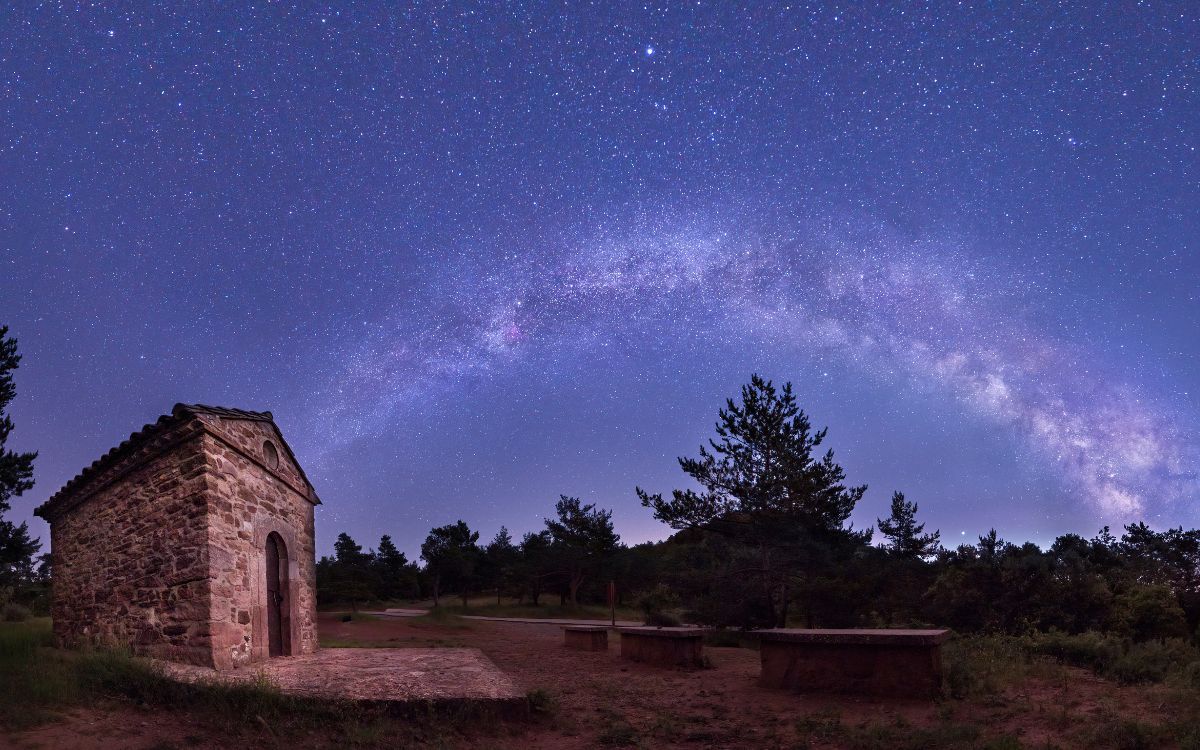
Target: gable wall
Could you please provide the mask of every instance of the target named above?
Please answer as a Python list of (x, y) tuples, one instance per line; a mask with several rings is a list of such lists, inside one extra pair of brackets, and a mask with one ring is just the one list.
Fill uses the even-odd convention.
[[(205, 422), (216, 435), (204, 435), (203, 450), (210, 477), (208, 541), (211, 561), (213, 630), (217, 668), (233, 667), (267, 658), (265, 546), (268, 534), (276, 531), (284, 541), (288, 556), (287, 608), (291, 614), (285, 638), (291, 654), (313, 653), (316, 649), (314, 507), (306, 497), (307, 484), (290, 459), (275, 428), (268, 422), (204, 417)], [(279, 464), (274, 470), (267, 468), (263, 450), (263, 441), (271, 440), (278, 450)]]

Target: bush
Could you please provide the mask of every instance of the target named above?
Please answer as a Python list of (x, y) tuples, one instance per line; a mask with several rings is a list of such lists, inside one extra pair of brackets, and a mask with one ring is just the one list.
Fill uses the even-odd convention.
[(653, 626), (664, 627), (678, 626), (680, 622), (678, 617), (666, 611), (679, 605), (679, 598), (669, 587), (659, 584), (643, 594), (637, 600), (637, 607), (643, 612), (645, 624)]
[(553, 695), (546, 690), (540, 688), (528, 692), (526, 696), (531, 712), (536, 715), (542, 715), (554, 713), (557, 709), (558, 704)]
[(1180, 669), (1194, 660), (1198, 654), (1189, 644), (1181, 639), (1170, 639), (1162, 641), (1156, 641), (1134, 644), (1107, 667), (1102, 674), (1123, 684), (1130, 684), (1150, 682), (1161, 682), (1172, 672)]
[(668, 612), (656, 612), (647, 614), (644, 621), (646, 625), (656, 627), (677, 627), (681, 625), (681, 620), (676, 616)]
[(1029, 651), (1034, 654), (1052, 657), (1069, 665), (1091, 669), (1098, 672), (1104, 671), (1119, 658), (1123, 650), (1122, 643), (1117, 639), (1104, 634), (1092, 631), (1075, 635), (1063, 633), (1059, 631), (1050, 632), (1031, 636), (1027, 646)]
[(1185, 637), (1187, 633), (1186, 617), (1176, 597), (1168, 586), (1136, 586), (1122, 593), (1114, 600), (1111, 626), (1114, 631), (1135, 641), (1142, 641), (1161, 638)]
[(950, 697), (959, 699), (974, 696), (998, 693), (1011, 683), (1024, 677), (1028, 659), (1017, 638), (1006, 636), (962, 636), (951, 639), (943, 648), (943, 690)]
[(0, 620), (7, 622), (24, 622), (28, 620), (32, 617), (32, 613), (27, 607), (11, 602), (9, 602), (0, 609)]
[[(1052, 657), (1066, 664), (1089, 669), (1104, 677), (1125, 684), (1161, 682), (1173, 673), (1181, 673), (1182, 681), (1189, 682), (1193, 663), (1200, 663), (1200, 652), (1186, 641), (1179, 638), (1130, 643), (1109, 635), (1093, 632), (1071, 635), (1053, 631), (1048, 633), (1031, 636), (1025, 640), (1030, 653)], [(1195, 667), (1198, 674), (1196, 685), (1200, 686), (1200, 667)]]
[(1200, 690), (1200, 659), (1187, 664), (1182, 671), (1182, 679), (1185, 685)]

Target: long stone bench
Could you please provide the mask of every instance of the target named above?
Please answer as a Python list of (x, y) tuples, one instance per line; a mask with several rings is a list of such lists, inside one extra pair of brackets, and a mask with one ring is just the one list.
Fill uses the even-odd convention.
[(760, 631), (761, 685), (772, 688), (785, 688), (803, 692), (827, 692), (927, 698), (940, 694), (942, 677), (940, 645), (948, 636), (948, 630), (851, 629), (843, 630), (774, 629)]
[(564, 646), (571, 648), (587, 651), (607, 651), (608, 645), (608, 627), (602, 626), (564, 626)]
[(629, 627), (619, 629), (621, 640), (621, 656), (626, 659), (658, 666), (695, 668), (703, 666), (702, 655), (703, 631), (693, 628), (671, 627)]

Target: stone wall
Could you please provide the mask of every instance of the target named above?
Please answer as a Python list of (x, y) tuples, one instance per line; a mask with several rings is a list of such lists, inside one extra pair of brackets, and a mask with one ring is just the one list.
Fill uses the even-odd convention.
[[(268, 658), (265, 551), (268, 534), (278, 533), (287, 551), (286, 609), (291, 613), (284, 627), (285, 654), (309, 654), (316, 650), (314, 507), (309, 498), (306, 480), (292, 461), (274, 426), (270, 422), (203, 417), (211, 433), (203, 436), (203, 451), (209, 471), (209, 521), (207, 535), (211, 558), (212, 594), (211, 615), (216, 667), (228, 668)], [(263, 447), (268, 440), (277, 448), (277, 463), (273, 466)]]
[(142, 654), (208, 665), (212, 665), (211, 632), (208, 627), (209, 585), (206, 519), (206, 464), (198, 433), (185, 424), (158, 437), (150, 452), (128, 455), (80, 489), (80, 499), (52, 523), (53, 595), (53, 628), (57, 643), (64, 646), (129, 644)]

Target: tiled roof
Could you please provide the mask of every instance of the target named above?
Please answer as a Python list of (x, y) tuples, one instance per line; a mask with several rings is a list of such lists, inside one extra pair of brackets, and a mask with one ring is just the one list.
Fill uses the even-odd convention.
[(273, 416), (270, 411), (262, 412), (256, 412), (224, 407), (199, 404), (184, 404), (180, 403), (173, 407), (172, 414), (177, 414), (182, 411), (194, 414), (203, 413), (226, 418), (262, 421), (273, 421)]
[[(166, 432), (170, 428), (183, 424), (199, 414), (211, 415), (229, 419), (235, 419), (273, 422), (273, 415), (270, 411), (259, 412), (209, 405), (176, 403), (170, 414), (161, 415), (154, 423), (147, 424), (83, 469), (45, 502), (35, 510), (35, 515), (46, 518), (46, 514), (52, 507), (68, 497), (101, 472)], [(285, 449), (299, 469), (299, 465), (290, 449), (283, 440)]]

